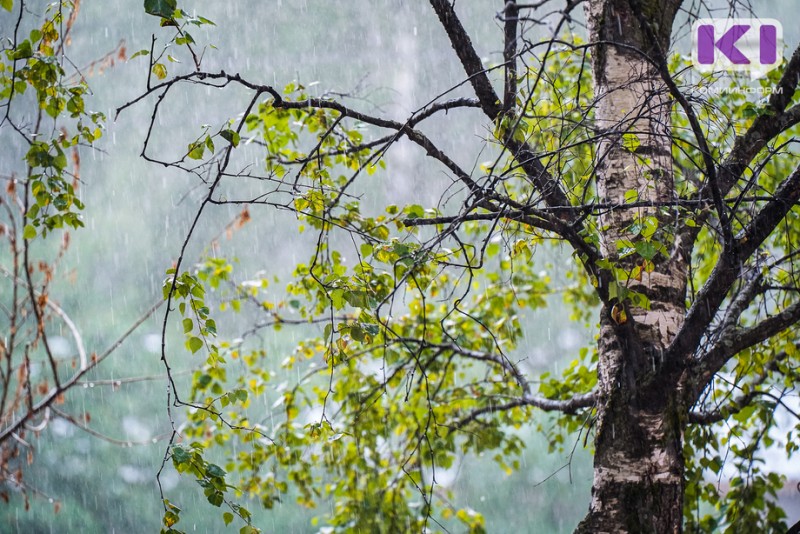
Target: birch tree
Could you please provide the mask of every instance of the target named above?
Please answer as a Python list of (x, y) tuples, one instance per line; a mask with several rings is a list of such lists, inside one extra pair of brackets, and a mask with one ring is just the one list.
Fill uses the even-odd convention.
[[(168, 307), (163, 326), (182, 321), (186, 348), (202, 361), (189, 392), (170, 384), (172, 404), (190, 408), (186, 424), (176, 426), (165, 460), (198, 479), (211, 505), (223, 506), (226, 524), (239, 517), (247, 529), (257, 529), (241, 499), (256, 496), (266, 508), (284, 500), (290, 485), (306, 507), (330, 500), (319, 520), (341, 532), (436, 531), (457, 520), (476, 533), (489, 528), (477, 512), (452, 506), (436, 475), (465, 454), (492, 451), (503, 468), (520, 468), (514, 458), (526, 445), (512, 429), (530, 425), (546, 433), (554, 449), (581, 443), (595, 455), (591, 503), (576, 532), (748, 531), (780, 528), (785, 516), (773, 501), (784, 480), (759, 466), (764, 449), (776, 440), (776, 411), (788, 412), (795, 421), (782, 431), (787, 460), (797, 452), (798, 419), (792, 408), (798, 364), (798, 202), (800, 179), (795, 141), (800, 113), (796, 93), (800, 71), (800, 48), (788, 55), (781, 67), (753, 85), (767, 92), (762, 100), (737, 91), (711, 96), (698, 90), (708, 85), (749, 86), (744, 78), (697, 74), (673, 49), (673, 36), (702, 12), (677, 0), (497, 1), (495, 43), (473, 43), (452, 1), (430, 0), (430, 8), (464, 73), (461, 82), (445, 94), (433, 95), (408, 117), (389, 117), (363, 110), (332, 94), (315, 95), (297, 82), (281, 88), (220, 70), (207, 70), (190, 30), (209, 21), (188, 15), (172, 0), (145, 3), (147, 11), (163, 20), (158, 43), (142, 52), (149, 58), (148, 86), (142, 97), (118, 110), (151, 98), (154, 129), (172, 97), (191, 84), (246, 96), (228, 123), (207, 128), (167, 159), (147, 135), (141, 155), (158, 163), (195, 173), (206, 187), (191, 231), (209, 210), (231, 204), (243, 209), (236, 224), (258, 223), (259, 209), (289, 210), (317, 242), (279, 298), (266, 289), (270, 279), (242, 280), (230, 262), (215, 255), (193, 266), (182, 254), (163, 285)], [(563, 295), (576, 320), (600, 324), (596, 342), (569, 356), (573, 363), (559, 376), (533, 372), (518, 344), (531, 333), (520, 316), (548, 305), (554, 281), (540, 269), (539, 251), (553, 241), (568, 249), (573, 261)], [(376, 214), (363, 199), (376, 193), (369, 180), (382, 180), (387, 155), (401, 139), (414, 145), (450, 178), (436, 206), (389, 204)], [(447, 153), (425, 129), (431, 120), (446, 122), (455, 114), (468, 114), (485, 134), (486, 162), (472, 169), (459, 162), (477, 158)], [(285, 329), (297, 325), (319, 325), (319, 331), (290, 354), (266, 354), (255, 335), (268, 328)], [(263, 316), (228, 338), (218, 333), (217, 320), (250, 306)], [(242, 171), (236, 159), (245, 141), (263, 148), (264, 172)], [(189, 69), (173, 73), (159, 47), (163, 40), (185, 52)], [(275, 385), (268, 366), (277, 360), (300, 377), (293, 385)], [(182, 507), (165, 499), (165, 531), (177, 531)], [(705, 478), (719, 476), (725, 462), (733, 471), (728, 492)], [(502, 49), (502, 61), (487, 64), (478, 49)], [(215, 447), (229, 453), (222, 466), (207, 459)], [(161, 356), (169, 372), (174, 349), (166, 346)], [(244, 362), (245, 372), (233, 371), (232, 360)], [(241, 184), (258, 178), (256, 193)]]

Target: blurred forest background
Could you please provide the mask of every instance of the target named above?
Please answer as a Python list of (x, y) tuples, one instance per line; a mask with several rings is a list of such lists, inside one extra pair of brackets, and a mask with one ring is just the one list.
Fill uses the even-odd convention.
[[(145, 163), (139, 156), (153, 103), (131, 107), (114, 122), (115, 109), (145, 91), (147, 57), (126, 61), (135, 51), (150, 47), (151, 33), (158, 32), (157, 19), (146, 16), (139, 0), (83, 1), (67, 54), (76, 65), (83, 66), (93, 93), (88, 106), (108, 115), (107, 132), (96, 150), (82, 150), (80, 196), (87, 207), (82, 215), (87, 228), (73, 234), (73, 244), (59, 268), (52, 294), (81, 330), (88, 351), (102, 351), (160, 298), (165, 271), (174, 262), (204, 188), (198, 180)], [(353, 107), (402, 119), (463, 79), (463, 72), (427, 2), (392, 0), (349, 2), (325, 0), (238, 0), (234, 2), (202, 2), (197, 11), (217, 24), (194, 33), (195, 41), (216, 45), (205, 50), (205, 70), (220, 69), (279, 87), (296, 80), (318, 96), (328, 91), (347, 94)], [(33, 443), (38, 453), (25, 478), (36, 491), (27, 511), (19, 494), (0, 506), (0, 530), (23, 533), (108, 532), (151, 532), (160, 529), (161, 507), (155, 476), (164, 455), (169, 427), (164, 371), (159, 358), (162, 309), (143, 325), (77, 389), (72, 390), (60, 409), (77, 417), (89, 413), (89, 427), (113, 441), (91, 435), (57, 417)], [(504, 473), (488, 458), (465, 458), (439, 481), (454, 489), (457, 500), (482, 513), (491, 532), (571, 532), (588, 507), (592, 462), (582, 442), (575, 443), (574, 455), (549, 454), (545, 439), (531, 429), (522, 430), (528, 445), (519, 472)], [(264, 271), (278, 280), (272, 285), (277, 300), (295, 265), (310, 256), (314, 235), (298, 235), (294, 218), (271, 209), (249, 211), (250, 221), (232, 233), (224, 229), (241, 215), (232, 207), (207, 212), (187, 254), (190, 261), (215, 252), (239, 259), (237, 280)], [(594, 337), (595, 326), (569, 322), (557, 293), (548, 310), (525, 317), (527, 341), (520, 351), (531, 371), (556, 370), (568, 364), (579, 346)], [(422, 153), (401, 142), (388, 152), (388, 168), (369, 179), (376, 207), (386, 203), (436, 205), (446, 178), (427, 164)], [(243, 109), (242, 102), (198, 87), (172, 99), (153, 145), (157, 150), (182, 149), (200, 133), (202, 124), (216, 125)], [(218, 511), (208, 506), (193, 480), (179, 478), (169, 465), (161, 481), (171, 500), (183, 508), (182, 526), (194, 532), (218, 532), (224, 529)], [(458, 0), (459, 12), (487, 64), (497, 64), (502, 58), (501, 27), (495, 16), (502, 3), (482, 0)], [(486, 132), (448, 118), (428, 132), (467, 169), (481, 163)], [(290, 501), (268, 512), (253, 504), (254, 523), (268, 532), (315, 532), (307, 512)], [(267, 333), (262, 342), (276, 373), (298, 340), (315, 333), (312, 328)], [(796, 1), (764, 0), (755, 5), (757, 13), (784, 20), (785, 40), (791, 47), (799, 38), (787, 10), (800, 10)], [(184, 379), (199, 363), (183, 347), (181, 332), (175, 324), (168, 350), (179, 375)], [(0, 173), (7, 174), (24, 152), (17, 140), (4, 133), (0, 139)], [(555, 280), (563, 280), (562, 267), (571, 258), (551, 249), (533, 259)], [(52, 345), (59, 355), (70, 356), (75, 350), (67, 333)], [(263, 166), (263, 154), (254, 143), (246, 151), (256, 168)], [(14, 21), (9, 13), (0, 14), (0, 36), (8, 35)], [(220, 338), (237, 333), (235, 325), (222, 325)], [(170, 64), (171, 74), (191, 65)], [(43, 9), (45, 3), (30, 3), (31, 10)], [(243, 314), (239, 329), (253, 319)]]

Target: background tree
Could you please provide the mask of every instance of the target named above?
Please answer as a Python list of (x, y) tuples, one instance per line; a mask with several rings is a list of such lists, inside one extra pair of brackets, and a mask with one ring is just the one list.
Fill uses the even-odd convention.
[[(83, 330), (63, 301), (67, 294), (54, 288), (64, 276), (63, 262), (71, 243), (71, 233), (83, 227), (81, 194), (81, 158), (103, 134), (105, 117), (86, 104), (91, 94), (86, 73), (111, 67), (117, 62), (128, 59), (122, 43), (87, 65), (76, 66), (66, 54), (80, 6), (80, 1), (60, 1), (45, 5), (11, 0), (0, 2), (0, 12), (4, 26), (0, 68), (0, 136), (4, 150), (15, 155), (4, 159), (0, 176), (0, 236), (5, 244), (0, 254), (0, 462), (0, 496), (7, 504), (15, 492), (21, 493), (28, 509), (30, 495), (44, 496), (37, 483), (24, 475), (34, 459), (37, 439), (53, 421), (59, 419), (102, 438), (107, 437), (87, 427), (91, 417), (88, 410), (74, 411), (66, 402), (66, 394), (75, 387), (83, 386), (93, 370), (117, 349), (128, 336), (162, 305), (158, 301), (106, 349), (93, 351), (93, 340), (85, 341)], [(57, 512), (61, 505), (58, 496), (49, 499)]]
[[(102, 115), (85, 112), (84, 98), (88, 88), (82, 77), (67, 74), (64, 46), (75, 20), (72, 5), (65, 2), (54, 4), (43, 19), (35, 21), (35, 26), (26, 18), (25, 2), (3, 2), (2, 8), (10, 12), (16, 7), (17, 15), (12, 33), (4, 44), (0, 70), (2, 93), (2, 126), (4, 142), (20, 147), (25, 156), (2, 175), (4, 186), (0, 204), (3, 211), (0, 233), (9, 246), (2, 256), (3, 296), (2, 338), (0, 342), (2, 365), (0, 404), (2, 456), (2, 481), (10, 480), (24, 487), (19, 456), (31, 458), (34, 450), (25, 440), (27, 431), (44, 429), (56, 404), (63, 401), (63, 392), (93, 364), (86, 350), (80, 333), (72, 320), (49, 295), (49, 288), (58, 262), (69, 245), (69, 234), (64, 231), (61, 246), (55, 258), (42, 257), (33, 243), (62, 228), (78, 228), (83, 225), (77, 213), (84, 207), (76, 194), (80, 176), (79, 144), (90, 144), (101, 135)], [(77, 347), (77, 357), (66, 359), (51, 347), (48, 334), (54, 322), (68, 329)]]

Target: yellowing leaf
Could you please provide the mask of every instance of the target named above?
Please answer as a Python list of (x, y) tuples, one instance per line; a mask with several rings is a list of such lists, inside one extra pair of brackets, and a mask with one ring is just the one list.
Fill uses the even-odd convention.
[(167, 71), (165, 66), (161, 63), (157, 63), (153, 65), (152, 70), (153, 74), (160, 80), (165, 79), (167, 75)]

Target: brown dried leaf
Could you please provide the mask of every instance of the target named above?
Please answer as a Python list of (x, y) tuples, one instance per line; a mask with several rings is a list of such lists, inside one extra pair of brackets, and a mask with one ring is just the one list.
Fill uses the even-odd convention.
[(622, 304), (616, 303), (613, 307), (611, 311), (611, 317), (614, 322), (621, 325), (627, 323), (627, 314)]
[(238, 229), (242, 228), (246, 224), (251, 220), (251, 215), (250, 217), (249, 211), (246, 206), (239, 215), (235, 223), (235, 228)]

